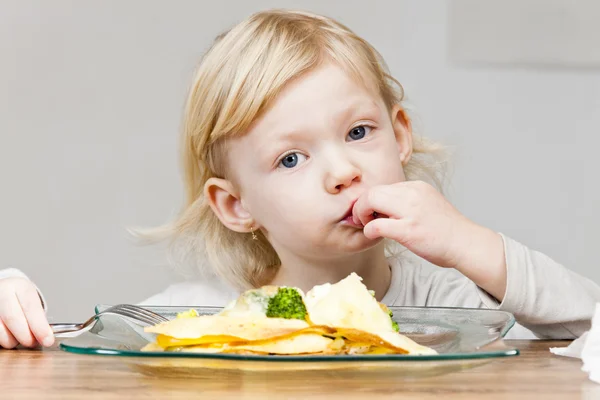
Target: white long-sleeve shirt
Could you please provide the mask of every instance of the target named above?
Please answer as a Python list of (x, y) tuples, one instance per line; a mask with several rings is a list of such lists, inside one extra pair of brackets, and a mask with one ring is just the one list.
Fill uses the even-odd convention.
[[(544, 254), (530, 249), (520, 243), (503, 235), (507, 272), (507, 287), (503, 301), (499, 302), (456, 270), (433, 267), (415, 255), (404, 255), (389, 259), (392, 275), (390, 286), (381, 302), (389, 306), (437, 306), (499, 309), (513, 313), (518, 322), (508, 334), (506, 338), (535, 338), (572, 339), (580, 336), (589, 329), (596, 302), (600, 302), (600, 286), (557, 263)], [(175, 284), (142, 302), (146, 305), (223, 306), (238, 297), (240, 292), (214, 278)], [(16, 270), (0, 270), (0, 278), (22, 273)]]

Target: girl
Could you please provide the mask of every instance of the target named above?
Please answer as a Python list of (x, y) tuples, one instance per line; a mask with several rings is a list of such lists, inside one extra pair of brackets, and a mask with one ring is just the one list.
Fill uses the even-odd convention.
[[(600, 289), (596, 284), (568, 270), (546, 256), (465, 218), (433, 187), (440, 185), (440, 147), (413, 134), (410, 121), (402, 105), (402, 87), (387, 71), (381, 56), (366, 42), (340, 23), (328, 18), (301, 12), (269, 11), (253, 15), (216, 40), (199, 67), (188, 99), (183, 136), (183, 154), (187, 200), (183, 212), (173, 224), (148, 234), (154, 238), (169, 239), (180, 262), (206, 263), (215, 276), (199, 281), (175, 285), (142, 303), (180, 305), (224, 305), (245, 289), (267, 284), (296, 286), (306, 290), (317, 284), (338, 281), (354, 271), (363, 278), (367, 288), (375, 290), (377, 299), (388, 305), (475, 307), (495, 308), (513, 312), (520, 324), (510, 335), (561, 338), (575, 338), (588, 328), (595, 303), (600, 300)], [(52, 344), (53, 339), (34, 285), (15, 271), (5, 271), (0, 284), (0, 345), (8, 348), (17, 345)], [(429, 268), (428, 262), (442, 268)]]

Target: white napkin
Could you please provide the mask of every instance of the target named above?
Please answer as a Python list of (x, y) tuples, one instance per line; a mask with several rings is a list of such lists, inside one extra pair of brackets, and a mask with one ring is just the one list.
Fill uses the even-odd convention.
[(582, 359), (583, 363), (582, 370), (589, 374), (589, 379), (600, 384), (600, 303), (597, 303), (594, 315), (592, 319), (592, 326), (590, 330), (574, 341), (568, 347), (558, 348), (550, 348), (550, 352), (557, 355), (578, 358)]

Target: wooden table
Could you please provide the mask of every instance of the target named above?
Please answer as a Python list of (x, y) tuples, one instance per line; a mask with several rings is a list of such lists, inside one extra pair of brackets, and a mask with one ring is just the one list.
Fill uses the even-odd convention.
[(41, 399), (182, 398), (202, 397), (210, 399), (233, 398), (239, 399), (264, 398), (316, 399), (320, 398), (366, 399), (393, 398), (436, 399), (444, 398), (477, 399), (483, 400), (504, 398), (577, 399), (600, 399), (600, 385), (589, 381), (586, 374), (581, 371), (581, 361), (552, 355), (547, 348), (566, 346), (570, 342), (560, 341), (507, 341), (508, 345), (521, 349), (521, 356), (500, 359), (469, 369), (438, 376), (405, 380), (393, 375), (375, 376), (354, 372), (349, 375), (333, 372), (321, 375), (298, 373), (279, 380), (274, 373), (251, 374), (240, 372), (231, 376), (216, 373), (197, 379), (179, 379), (148, 376), (132, 371), (119, 357), (79, 355), (67, 353), (55, 348), (47, 350), (0, 350), (0, 399), (32, 398)]

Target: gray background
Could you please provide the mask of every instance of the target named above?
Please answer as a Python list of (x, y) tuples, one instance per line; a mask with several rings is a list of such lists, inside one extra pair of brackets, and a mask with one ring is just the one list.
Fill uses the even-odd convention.
[[(51, 320), (81, 319), (91, 313), (95, 303), (138, 302), (179, 278), (166, 267), (162, 249), (135, 246), (124, 231), (126, 226), (154, 226), (169, 220), (177, 211), (183, 198), (177, 156), (177, 140), (185, 95), (197, 61), (214, 36), (252, 12), (270, 7), (301, 8), (334, 16), (371, 42), (384, 56), (395, 76), (403, 83), (418, 131), (450, 146), (454, 152), (454, 175), (449, 197), (466, 216), (544, 252), (574, 270), (600, 281), (595, 251), (598, 244), (600, 186), (596, 180), (600, 119), (600, 69), (584, 50), (561, 59), (561, 46), (540, 45), (540, 29), (553, 32), (557, 22), (544, 12), (549, 6), (568, 14), (573, 2), (504, 2), (510, 13), (499, 14), (465, 1), (219, 1), (114, 1), (92, 2), (70, 1), (1, 1), (0, 5), (0, 268), (12, 266), (22, 269), (37, 283), (49, 301)], [(506, 36), (476, 30), (506, 25), (496, 19), (529, 13), (529, 18), (521, 18), (521, 33)], [(559, 36), (569, 45), (568, 33), (576, 30), (577, 20), (567, 19)], [(523, 49), (529, 29), (539, 39)], [(485, 17), (496, 23), (468, 25)], [(545, 50), (537, 57), (529, 57), (538, 47)], [(487, 37), (485, 43), (464, 37)], [(494, 46), (505, 52), (500, 60)], [(507, 37), (514, 42), (494, 43)]]

